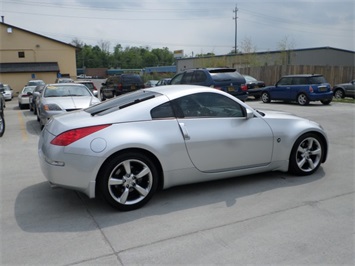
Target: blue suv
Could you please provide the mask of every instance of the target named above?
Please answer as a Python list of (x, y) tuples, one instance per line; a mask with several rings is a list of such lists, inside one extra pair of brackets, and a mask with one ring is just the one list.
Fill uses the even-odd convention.
[(247, 86), (241, 86), (246, 84), (245, 78), (233, 68), (199, 68), (195, 69), (190, 69), (178, 74), (174, 76), (170, 82), (171, 85), (182, 84), (189, 84), (205, 86), (210, 87), (224, 91), (229, 93), (241, 100), (244, 101), (248, 98)]
[(321, 101), (324, 105), (328, 105), (332, 101), (333, 93), (330, 85), (325, 79), (322, 75), (316, 74), (303, 74), (299, 75), (288, 75), (281, 78), (274, 86), (270, 86), (263, 88), (261, 94), (261, 98), (264, 103), (268, 103), (273, 100), (296, 101), (300, 105), (308, 105), (310, 101)]

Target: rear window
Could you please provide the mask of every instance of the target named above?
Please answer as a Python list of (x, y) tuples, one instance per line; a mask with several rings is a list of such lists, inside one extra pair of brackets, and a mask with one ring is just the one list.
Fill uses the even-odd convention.
[(310, 79), (310, 84), (318, 84), (327, 83), (326, 78), (325, 80), (324, 76), (312, 76)]
[(245, 81), (245, 79), (242, 75), (235, 71), (236, 72), (212, 73), (211, 72), (211, 76), (214, 81), (225, 81), (229, 80), (233, 81), (238, 80), (239, 82), (239, 80), (243, 82)]
[(93, 90), (94, 88), (94, 87), (93, 83), (80, 83), (82, 84), (89, 88), (89, 89)]
[(127, 76), (125, 75), (121, 77), (122, 83), (142, 83), (143, 81), (139, 75), (131, 75)]
[(138, 91), (131, 92), (101, 103), (85, 109), (85, 111), (91, 114), (92, 116), (97, 115), (102, 115), (113, 112), (117, 110), (125, 108), (139, 103), (145, 101), (152, 99), (161, 95), (161, 94), (155, 92), (143, 90), (136, 90)]

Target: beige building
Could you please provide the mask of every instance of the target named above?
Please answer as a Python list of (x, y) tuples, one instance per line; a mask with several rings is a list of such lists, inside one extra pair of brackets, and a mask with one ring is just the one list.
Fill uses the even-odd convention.
[(40, 79), (47, 83), (54, 83), (57, 77), (62, 76), (76, 78), (76, 47), (72, 45), (43, 36), (5, 23), (0, 23), (0, 83), (9, 84), (14, 90), (15, 95), (20, 91), (29, 80), (34, 79)]

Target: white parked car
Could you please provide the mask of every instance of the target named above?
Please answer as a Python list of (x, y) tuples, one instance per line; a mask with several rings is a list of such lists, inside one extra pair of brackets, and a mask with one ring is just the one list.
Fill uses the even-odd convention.
[(18, 97), (18, 105), (20, 109), (29, 108), (29, 104), (30, 96), (31, 96), (33, 92), (36, 87), (37, 86), (25, 86), (19, 94)]
[(3, 94), (5, 100), (7, 101), (11, 101), (13, 98), (13, 89), (7, 84), (0, 84), (0, 88), (3, 88), (4, 90), (2, 94)]

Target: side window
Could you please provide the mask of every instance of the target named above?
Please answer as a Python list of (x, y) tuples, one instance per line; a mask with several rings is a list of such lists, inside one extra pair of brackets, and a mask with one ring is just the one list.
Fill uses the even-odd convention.
[(177, 84), (181, 84), (181, 80), (183, 76), (183, 73), (181, 73), (177, 75), (171, 80), (170, 84), (172, 85)]
[(182, 78), (181, 83), (182, 84), (191, 84), (192, 76), (193, 76), (193, 72), (185, 72)]
[(277, 84), (278, 85), (291, 85), (291, 78), (285, 77), (283, 78), (281, 78)]
[(200, 83), (205, 82), (206, 78), (207, 78), (205, 73), (203, 71), (197, 70), (198, 71), (194, 71), (193, 76), (191, 82), (194, 83)]
[(292, 85), (296, 85), (303, 84), (301, 82), (301, 78), (299, 77), (293, 77), (292, 80)]
[(151, 110), (151, 117), (154, 119), (158, 119), (171, 118), (175, 117), (170, 101), (166, 103), (162, 104), (158, 106)]
[(215, 93), (199, 93), (182, 97), (173, 101), (173, 103), (178, 111), (179, 116), (187, 118), (192, 117), (244, 117), (245, 112), (244, 108), (235, 101), (225, 96)]

